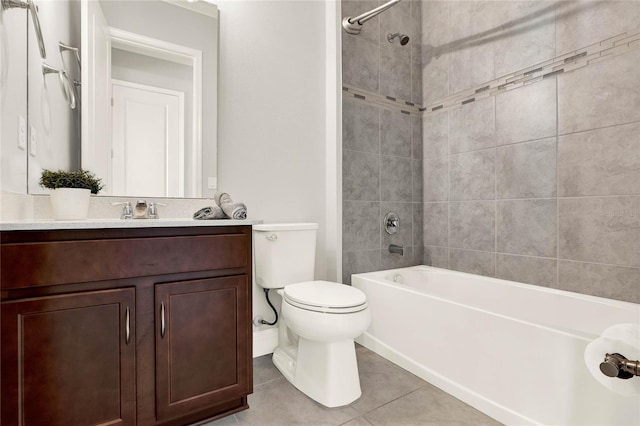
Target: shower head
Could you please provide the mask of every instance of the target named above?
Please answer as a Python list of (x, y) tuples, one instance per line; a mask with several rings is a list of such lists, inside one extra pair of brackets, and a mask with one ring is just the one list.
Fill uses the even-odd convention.
[(400, 43), (403, 47), (404, 46), (410, 41), (409, 36), (402, 34), (398, 33), (390, 34), (391, 33), (387, 34), (387, 39), (389, 43), (393, 43), (395, 38), (399, 38)]

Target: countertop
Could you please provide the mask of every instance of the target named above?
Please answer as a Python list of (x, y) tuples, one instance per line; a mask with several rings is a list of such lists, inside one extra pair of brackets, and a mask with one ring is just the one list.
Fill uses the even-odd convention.
[(255, 219), (239, 220), (226, 219), (216, 220), (196, 220), (189, 218), (164, 218), (160, 219), (91, 219), (76, 221), (64, 221), (46, 220), (14, 221), (0, 222), (0, 231), (44, 230), (89, 229), (128, 228), (146, 228), (169, 227), (196, 227), (219, 226), (235, 226), (261, 224), (264, 221)]

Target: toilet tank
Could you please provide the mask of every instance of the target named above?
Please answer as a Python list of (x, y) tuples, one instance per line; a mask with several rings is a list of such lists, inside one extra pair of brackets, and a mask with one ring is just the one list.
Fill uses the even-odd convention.
[(253, 240), (256, 283), (264, 288), (281, 288), (289, 284), (306, 281), (312, 281), (314, 277), (316, 238), (318, 224), (312, 223), (297, 223), (293, 224), (262, 224), (253, 226)]

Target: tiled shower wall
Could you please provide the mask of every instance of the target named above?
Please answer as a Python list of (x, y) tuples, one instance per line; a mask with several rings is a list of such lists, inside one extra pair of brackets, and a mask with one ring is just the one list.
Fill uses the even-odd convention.
[[(426, 114), (423, 120), (423, 239), (425, 264), (627, 301), (640, 302), (640, 49), (632, 52), (444, 112)], [(640, 1), (539, 2), (515, 1), (434, 2), (426, 1), (422, 3), (422, 29), (423, 105), (428, 105), (457, 92), (638, 27), (640, 23)]]
[[(422, 132), (420, 116), (362, 102), (345, 96), (343, 109), (343, 282), (350, 283), (350, 274), (422, 263)], [(361, 34), (356, 36), (342, 32), (343, 83), (369, 92), (420, 103), (422, 99), (420, 32), (421, 2), (404, 1), (365, 24)], [(356, 16), (381, 4), (375, 1), (342, 1), (342, 16)], [(390, 237), (382, 228), (382, 219), (389, 210), (399, 214), (401, 224), (399, 233)], [(405, 46), (387, 41), (386, 34), (398, 32), (408, 35), (411, 41)], [(390, 254), (387, 249), (389, 243), (405, 246), (405, 255)]]

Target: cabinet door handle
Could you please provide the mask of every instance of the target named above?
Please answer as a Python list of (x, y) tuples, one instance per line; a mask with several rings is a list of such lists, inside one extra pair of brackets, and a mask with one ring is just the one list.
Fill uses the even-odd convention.
[(126, 308), (125, 319), (125, 340), (126, 344), (129, 344), (130, 338), (130, 311), (129, 307)]
[(161, 303), (160, 311), (161, 337), (164, 337), (165, 333), (165, 311), (164, 302)]

